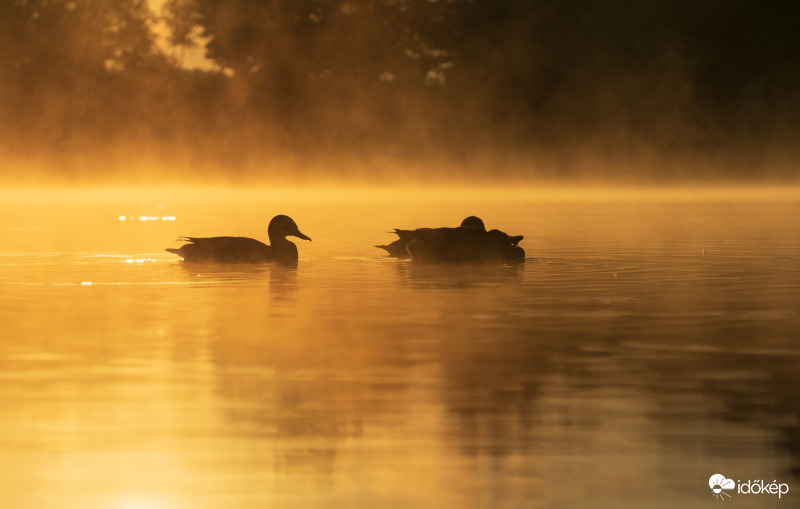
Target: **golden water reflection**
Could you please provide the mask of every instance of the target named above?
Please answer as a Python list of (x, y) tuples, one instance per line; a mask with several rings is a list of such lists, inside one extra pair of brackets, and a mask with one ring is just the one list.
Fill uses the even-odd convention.
[[(119, 209), (148, 216), (150, 205), (88, 202), (74, 205), (61, 222), (55, 204), (24, 216), (7, 204), (1, 212), (0, 379), (0, 507), (75, 508), (432, 507), (705, 507), (714, 501), (706, 485), (710, 474), (792, 481), (800, 461), (797, 349), (800, 227), (797, 203), (540, 203), (424, 204), (410, 213), (398, 205), (376, 215), (371, 204), (257, 204), (247, 200), (222, 201), (211, 210), (203, 201), (166, 203), (162, 212), (180, 221), (121, 222)], [(450, 224), (474, 212), (493, 226), (524, 234), (530, 260), (520, 267), (430, 268), (388, 259), (372, 248), (390, 228), (417, 225), (423, 210), (433, 225)], [(181, 234), (263, 234), (272, 211), (290, 212), (316, 240), (301, 246), (299, 267), (186, 265), (164, 251)], [(750, 497), (747, 507), (772, 507), (774, 500)]]

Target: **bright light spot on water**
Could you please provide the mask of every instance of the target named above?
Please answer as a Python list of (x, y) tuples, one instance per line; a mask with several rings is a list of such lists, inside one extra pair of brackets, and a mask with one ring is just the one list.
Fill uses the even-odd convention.
[(119, 221), (124, 221), (128, 218), (125, 216), (119, 216)]
[(158, 261), (156, 259), (148, 258), (130, 258), (125, 260), (126, 263), (139, 263), (139, 264), (147, 262), (154, 262)]
[(92, 285), (92, 282), (88, 281), (83, 281), (85, 282), (81, 282), (81, 285), (88, 286)]
[[(174, 216), (139, 216), (138, 219), (140, 221), (175, 221), (176, 217)], [(120, 216), (119, 220), (123, 221), (125, 220), (125, 216)], [(130, 219), (134, 219), (132, 216)]]

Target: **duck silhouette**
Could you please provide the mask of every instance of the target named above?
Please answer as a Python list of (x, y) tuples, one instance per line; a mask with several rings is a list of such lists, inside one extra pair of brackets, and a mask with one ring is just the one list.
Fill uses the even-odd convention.
[[(408, 243), (412, 238), (410, 234), (413, 230), (405, 230), (395, 229), (394, 233), (400, 237), (393, 242), (387, 245), (376, 245), (375, 247), (386, 250), (390, 257), (394, 257), (404, 259), (411, 258), (406, 247)], [(469, 216), (461, 222), (460, 227), (475, 228), (486, 232), (484, 222), (477, 216)]]
[(202, 238), (190, 237), (180, 237), (179, 241), (190, 242), (176, 249), (170, 248), (165, 250), (182, 257), (185, 262), (237, 263), (258, 263), (272, 261), (290, 264), (296, 264), (298, 260), (298, 254), (297, 247), (285, 237), (292, 236), (311, 241), (309, 237), (300, 232), (294, 220), (285, 215), (277, 215), (269, 222), (268, 231), (270, 246), (252, 238), (227, 236)]
[(511, 236), (497, 229), (486, 231), (483, 221), (475, 216), (469, 216), (463, 220), (460, 226), (455, 228), (421, 228), (413, 230), (394, 229), (399, 239), (390, 244), (377, 246), (387, 251), (391, 257), (410, 258), (414, 261), (433, 263), (503, 263), (523, 261), (525, 256), (524, 248), (517, 246), (524, 236)]

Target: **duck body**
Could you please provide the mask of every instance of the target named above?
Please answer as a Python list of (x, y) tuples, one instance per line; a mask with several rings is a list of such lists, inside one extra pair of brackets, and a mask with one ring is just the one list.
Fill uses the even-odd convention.
[(292, 219), (284, 215), (274, 216), (268, 229), (271, 246), (252, 238), (227, 236), (213, 237), (180, 237), (180, 241), (189, 242), (178, 249), (170, 248), (165, 250), (182, 257), (185, 262), (205, 263), (260, 263), (273, 261), (281, 263), (296, 264), (298, 260), (298, 254), (297, 247), (291, 242), (287, 240), (285, 236), (293, 236), (310, 241), (310, 238), (301, 233)]
[(523, 261), (525, 256), (524, 248), (517, 246), (524, 236), (510, 236), (503, 232), (495, 229), (487, 231), (482, 220), (475, 216), (469, 216), (463, 220), (460, 226), (455, 228), (421, 228), (413, 230), (394, 229), (394, 233), (398, 236), (397, 240), (387, 245), (376, 246), (387, 251), (390, 257), (410, 258), (414, 261), (429, 263), (506, 263)]
[[(200, 238), (192, 237), (183, 237), (179, 240), (190, 242), (177, 249), (166, 249), (180, 256), (186, 261), (195, 262), (242, 263), (257, 263), (275, 260), (275, 254), (272, 247), (252, 238), (223, 236), (219, 237)], [(297, 250), (295, 245), (289, 242), (294, 250), (294, 259), (297, 260)], [(284, 257), (292, 259), (291, 253), (286, 252)]]
[[(375, 247), (386, 250), (390, 257), (406, 259), (411, 257), (407, 249), (407, 245), (412, 239), (411, 232), (415, 230), (405, 230), (395, 229), (394, 232), (399, 238), (393, 242), (387, 245), (376, 245)], [(461, 222), (460, 227), (469, 228), (473, 228), (486, 231), (483, 221), (476, 216), (469, 216)]]
[(524, 261), (525, 254), (524, 249), (517, 245), (523, 236), (512, 237), (499, 230), (483, 231), (475, 228), (463, 227), (455, 228), (422, 228), (414, 230), (401, 230), (397, 233), (410, 239), (406, 245), (407, 251), (414, 262), (431, 263), (512, 263)]

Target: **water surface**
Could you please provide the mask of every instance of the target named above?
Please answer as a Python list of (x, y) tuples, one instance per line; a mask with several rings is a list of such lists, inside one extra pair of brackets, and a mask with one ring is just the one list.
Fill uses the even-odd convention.
[[(285, 193), (253, 190), (208, 192), (99, 191), (5, 194), (0, 210), (0, 506), (20, 508), (149, 509), (340, 507), (599, 507), (715, 507), (708, 476), (719, 472), (733, 479), (780, 479), (794, 490), (784, 497), (732, 494), (739, 507), (798, 507), (800, 452), (800, 345), (796, 342), (800, 325), (800, 200), (690, 196), (585, 199), (522, 193), (485, 197), (426, 194), (416, 200), (399, 194), (336, 197), (300, 191)], [(514, 267), (426, 267), (387, 258), (372, 245), (392, 241), (391, 228), (456, 225), (467, 215), (482, 216), (488, 227), (525, 235), (526, 264)], [(177, 236), (247, 235), (265, 240), (267, 220), (278, 212), (290, 215), (314, 242), (299, 241), (299, 267), (186, 265), (162, 249), (177, 246)]]

